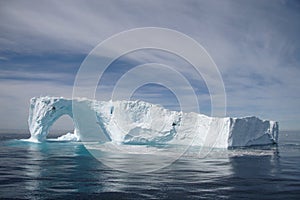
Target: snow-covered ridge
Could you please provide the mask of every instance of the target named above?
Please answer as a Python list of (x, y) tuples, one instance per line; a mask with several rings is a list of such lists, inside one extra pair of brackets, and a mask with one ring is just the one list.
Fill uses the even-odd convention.
[(31, 98), (28, 123), (31, 136), (30, 141), (41, 142), (45, 140), (50, 128), (57, 119), (66, 114), (70, 116), (74, 122), (74, 134), (69, 134), (65, 137), (60, 138), (81, 141), (86, 135), (80, 132), (81, 125), (73, 116), (72, 107), (72, 103), (77, 105), (96, 114), (97, 123), (91, 124), (87, 123), (90, 132), (98, 133), (103, 135), (100, 142), (112, 142), (126, 144), (179, 144), (200, 145), (204, 146), (209, 145), (220, 148), (224, 148), (241, 146), (262, 145), (277, 143), (278, 137), (278, 122), (265, 120), (262, 120), (256, 117), (234, 118), (215, 118), (196, 113), (187, 113), (171, 111), (160, 106), (141, 101), (98, 101), (86, 99), (68, 99), (61, 97), (46, 97)]

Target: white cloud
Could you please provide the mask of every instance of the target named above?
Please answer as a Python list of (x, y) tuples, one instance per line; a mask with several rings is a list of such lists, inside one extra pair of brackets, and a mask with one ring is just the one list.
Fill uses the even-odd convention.
[(38, 96), (47, 96), (45, 95), (53, 96), (57, 96), (72, 97), (72, 86), (67, 86), (50, 82), (45, 81), (41, 82), (36, 82), (13, 80), (1, 80), (0, 88), (1, 92), (0, 99), (0, 111), (1, 115), (0, 128), (10, 128), (14, 129), (23, 128), (27, 128), (27, 122), (29, 106), (29, 101), (31, 97)]
[[(300, 119), (300, 103), (299, 80), (300, 73), (299, 60), (300, 44), (298, 37), (300, 30), (299, 13), (289, 1), (189, 1), (125, 1), (70, 1), (2, 1), (0, 7), (0, 66), (5, 65), (1, 62), (15, 62), (6, 59), (6, 55), (1, 55), (1, 52), (11, 52), (37, 54), (57, 52), (55, 53), (87, 53), (99, 43), (113, 34), (132, 28), (147, 26), (159, 26), (173, 29), (183, 32), (195, 39), (206, 48), (218, 66), (222, 74), (227, 90), (227, 97), (229, 108), (229, 115), (258, 115), (284, 121), (284, 128), (299, 128), (299, 123), (291, 122), (290, 116)], [(65, 74), (54, 73), (49, 74), (26, 72), (20, 72), (12, 70), (0, 70), (0, 78), (4, 79), (10, 77), (32, 79), (38, 77), (42, 79), (54, 81), (23, 81), (11, 80), (1, 81), (1, 110), (12, 109), (9, 105), (19, 105), (18, 111), (11, 111), (15, 114), (24, 117), (27, 103), (23, 100), (40, 94), (59, 95), (67, 96), (71, 95), (72, 87), (64, 85), (55, 85), (55, 80), (62, 79)], [(172, 64), (172, 58), (153, 53), (139, 56), (135, 58), (141, 61), (155, 60), (159, 62)], [(192, 80), (197, 80), (198, 76), (188, 67), (174, 59), (174, 66)], [(6, 125), (5, 119), (2, 125)]]

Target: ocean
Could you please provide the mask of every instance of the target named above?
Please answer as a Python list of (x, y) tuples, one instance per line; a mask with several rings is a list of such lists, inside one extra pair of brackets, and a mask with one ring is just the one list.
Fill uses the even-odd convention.
[(0, 199), (134, 199), (300, 199), (300, 131), (281, 131), (279, 137), (279, 144), (274, 146), (265, 146), (246, 148), (237, 148), (228, 150), (222, 149), (215, 149), (206, 158), (199, 158), (188, 153), (170, 165), (157, 171), (145, 173), (129, 173), (110, 168), (97, 160), (86, 150), (84, 145), (78, 142), (66, 142), (50, 141), (42, 143), (35, 143), (25, 142), (20, 139), (29, 138), (28, 134), (4, 132), (0, 133)]

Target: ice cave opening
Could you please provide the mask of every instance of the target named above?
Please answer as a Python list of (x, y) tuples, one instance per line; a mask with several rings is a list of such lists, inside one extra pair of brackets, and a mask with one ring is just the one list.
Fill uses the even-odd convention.
[(46, 137), (46, 139), (49, 139), (58, 138), (68, 133), (73, 133), (74, 129), (74, 124), (73, 120), (69, 115), (65, 114), (61, 116), (53, 122), (52, 126), (49, 127), (49, 131)]

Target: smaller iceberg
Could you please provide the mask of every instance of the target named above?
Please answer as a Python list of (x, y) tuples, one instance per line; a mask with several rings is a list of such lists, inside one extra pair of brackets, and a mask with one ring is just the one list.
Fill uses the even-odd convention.
[[(28, 123), (31, 136), (30, 140), (36, 142), (41, 142), (46, 140), (50, 128), (57, 119), (64, 115), (68, 115), (74, 120), (74, 133), (67, 133), (56, 140), (71, 141), (77, 141), (84, 140), (85, 134), (77, 127), (88, 126), (84, 128), (90, 133), (100, 136), (97, 142), (105, 143), (110, 142), (117, 144), (123, 144), (132, 145), (141, 144), (154, 145), (161, 144), (184, 145), (188, 144), (191, 145), (204, 146), (209, 145), (218, 148), (241, 147), (257, 145), (265, 145), (277, 143), (279, 129), (277, 121), (262, 120), (256, 117), (249, 117), (237, 118), (227, 117), (223, 118), (211, 117), (197, 113), (186, 113), (168, 110), (159, 105), (152, 104), (141, 101), (100, 101), (85, 99), (69, 99), (61, 97), (35, 97), (31, 99)], [(72, 105), (76, 104), (80, 109), (76, 113), (80, 115), (87, 121), (81, 122), (77, 121), (73, 116)], [(95, 123), (88, 123), (92, 116), (86, 113), (92, 113), (98, 122)]]

